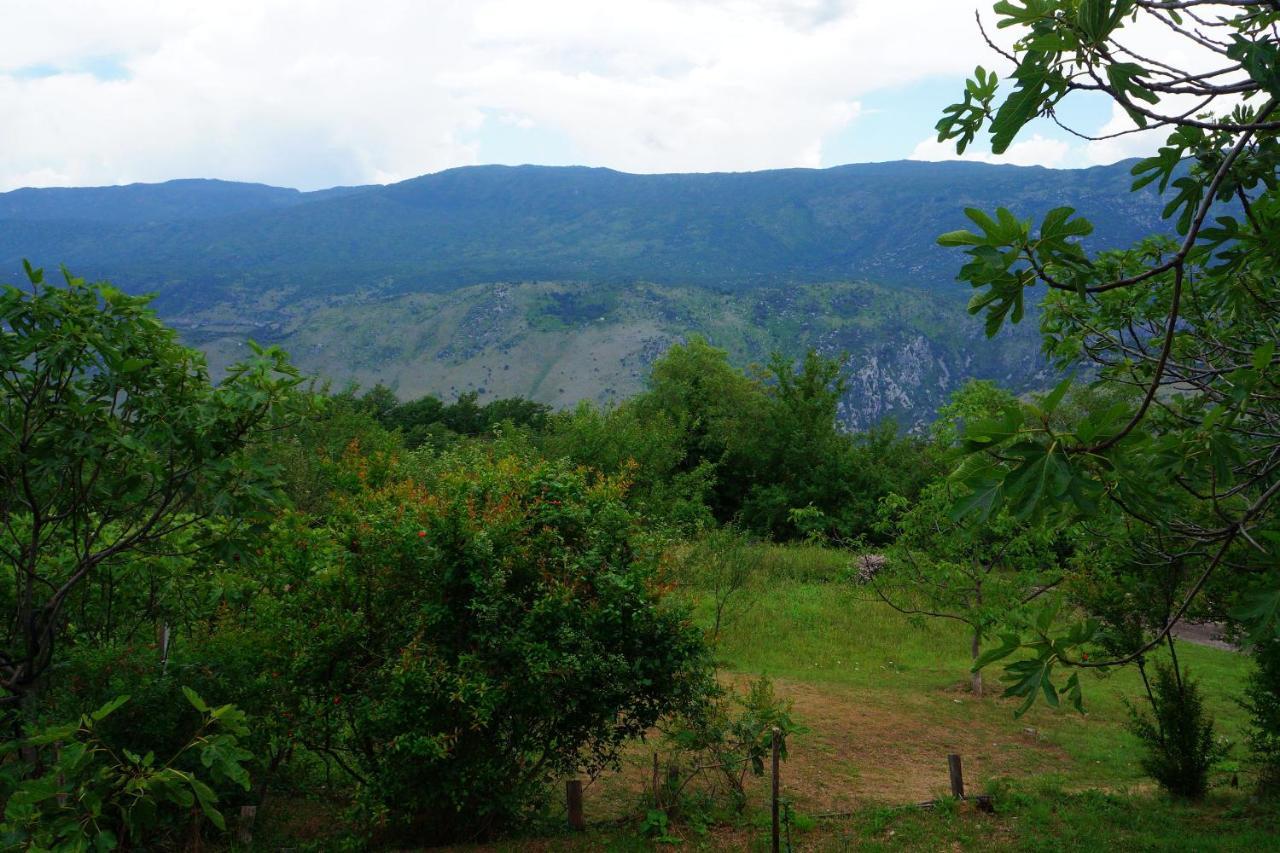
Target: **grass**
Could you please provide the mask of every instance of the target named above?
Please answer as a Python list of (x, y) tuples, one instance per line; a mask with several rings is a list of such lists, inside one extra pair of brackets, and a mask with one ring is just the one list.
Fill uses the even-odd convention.
[[(1249, 779), (1242, 774), (1240, 789), (1228, 787), (1229, 774), (1219, 773), (1210, 799), (1195, 805), (1172, 801), (1156, 790), (1138, 767), (1138, 744), (1125, 729), (1124, 698), (1137, 699), (1142, 687), (1132, 669), (1085, 678), (1086, 714), (1037, 706), (1021, 718), (1013, 717), (1017, 702), (999, 698), (998, 671), (988, 673), (988, 695), (978, 700), (968, 692), (968, 642), (962, 630), (950, 622), (912, 620), (873, 600), (868, 591), (847, 580), (850, 555), (820, 548), (767, 546), (752, 577), (729, 608), (716, 646), (729, 683), (737, 687), (764, 673), (774, 680), (778, 693), (795, 701), (795, 717), (810, 730), (792, 740), (781, 786), (797, 815), (792, 839), (797, 850), (932, 850), (1059, 851), (1118, 849), (1215, 851), (1275, 849), (1280, 832), (1280, 810), (1250, 800)], [(639, 835), (653, 753), (662, 743), (653, 738), (629, 751), (619, 772), (598, 778), (586, 791), (587, 834), (564, 835), (554, 814), (541, 831), (496, 845), (498, 850), (651, 850), (655, 843)], [(1179, 657), (1201, 681), (1208, 708), (1217, 716), (1219, 732), (1240, 743), (1244, 714), (1235, 703), (1249, 665), (1245, 655), (1180, 643)], [(767, 850), (768, 779), (751, 779), (746, 812), (708, 827), (690, 821), (674, 822), (668, 833), (689, 850)], [(947, 798), (947, 753), (963, 755), (968, 790), (993, 794), (997, 814), (983, 814)], [(689, 589), (699, 622), (709, 627), (713, 610), (709, 592)], [(940, 797), (937, 809), (923, 811), (913, 804)]]
[[(931, 811), (919, 808), (869, 807), (841, 819), (808, 820), (791, 832), (792, 849), (804, 851), (955, 850), (1067, 853), (1110, 850), (1199, 852), (1260, 851), (1276, 849), (1280, 818), (1273, 806), (1255, 803), (1240, 794), (1220, 794), (1201, 804), (1178, 803), (1152, 794), (1114, 793), (1097, 790), (1070, 792), (1051, 787), (1022, 787), (1000, 784), (994, 797), (995, 814), (982, 813), (962, 803), (944, 801)], [(584, 834), (513, 840), (488, 848), (503, 851), (644, 851), (662, 847), (627, 830), (613, 828)], [(704, 834), (685, 831), (672, 846), (696, 850), (769, 850), (769, 830), (764, 821), (758, 820)]]
[[(798, 849), (901, 849), (1066, 850), (1130, 847), (1138, 850), (1265, 849), (1280, 825), (1275, 814), (1250, 804), (1241, 790), (1226, 788), (1230, 773), (1218, 773), (1214, 797), (1200, 805), (1178, 804), (1161, 795), (1140, 771), (1138, 743), (1125, 729), (1125, 699), (1138, 700), (1142, 684), (1130, 668), (1085, 677), (1086, 714), (1039, 705), (1015, 719), (1016, 702), (999, 698), (998, 667), (988, 673), (988, 695), (978, 700), (968, 692), (968, 638), (954, 622), (911, 619), (874, 600), (871, 593), (848, 580), (849, 554), (819, 548), (766, 546), (757, 570), (730, 606), (716, 645), (729, 682), (738, 684), (762, 674), (772, 677), (780, 694), (794, 699), (796, 717), (811, 730), (791, 743), (792, 755), (783, 771), (784, 793), (812, 827), (797, 831)], [(1220, 733), (1239, 743), (1244, 714), (1235, 703), (1249, 665), (1245, 655), (1180, 643), (1179, 657), (1199, 679)], [(601, 779), (588, 795), (588, 815), (612, 821), (640, 810), (652, 744), (637, 749), (616, 777)], [(764, 849), (765, 780), (756, 780), (743, 823), (723, 825), (707, 836), (685, 826), (672, 830), (695, 849)], [(999, 815), (991, 816), (956, 807), (927, 811), (903, 807), (947, 793), (946, 754), (963, 754), (969, 790), (996, 792)], [(632, 829), (603, 829), (571, 844), (586, 843), (581, 849), (648, 849)], [(709, 626), (713, 610), (710, 592), (689, 589), (698, 621)], [(839, 819), (812, 820), (814, 816), (835, 813)]]
[[(1145, 781), (1136, 763), (1136, 742), (1124, 729), (1124, 699), (1138, 700), (1143, 692), (1137, 671), (1131, 667), (1105, 674), (1095, 671), (1085, 675), (1086, 715), (1065, 709), (1056, 711), (1039, 703), (1020, 720), (1013, 717), (1013, 704), (996, 699), (972, 700), (965, 693), (969, 666), (968, 637), (963, 627), (947, 620), (910, 619), (873, 600), (870, 591), (843, 580), (849, 556), (820, 548), (770, 546), (762, 571), (741, 594), (752, 600), (722, 630), (718, 649), (728, 669), (817, 684), (853, 688), (868, 699), (914, 709), (948, 723), (962, 725), (979, 719), (1008, 732), (1021, 733), (1033, 727), (1037, 742), (1060, 747), (1068, 759), (1056, 774), (1064, 784), (1075, 786), (1127, 786)], [(1249, 661), (1244, 655), (1180, 642), (1179, 658), (1201, 682), (1206, 702), (1217, 718), (1220, 733), (1239, 742), (1245, 715), (1234, 700), (1241, 695)], [(986, 673), (988, 694), (1000, 693), (998, 665)]]

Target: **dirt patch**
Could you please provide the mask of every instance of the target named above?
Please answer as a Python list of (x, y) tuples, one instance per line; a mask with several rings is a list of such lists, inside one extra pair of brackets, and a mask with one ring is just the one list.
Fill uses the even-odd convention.
[(1222, 623), (1208, 622), (1192, 622), (1180, 621), (1173, 626), (1171, 632), (1175, 638), (1198, 645), (1230, 651), (1239, 651), (1239, 647), (1224, 638), (1225, 627)]
[[(999, 776), (1022, 776), (1061, 767), (1072, 760), (1060, 748), (1040, 742), (1034, 730), (994, 724), (986, 718), (1008, 719), (1008, 713), (992, 714), (993, 699), (978, 700), (959, 692), (941, 691), (891, 700), (852, 688), (777, 679), (776, 692), (795, 701), (794, 717), (810, 731), (793, 738), (781, 773), (783, 791), (799, 811), (812, 815), (852, 811), (870, 804), (908, 804), (933, 798), (948, 791), (948, 753), (963, 755), (965, 775), (971, 791), (981, 790), (983, 780)], [(604, 775), (588, 788), (584, 799), (588, 820), (614, 819), (636, 811), (649, 795), (654, 741), (629, 750), (621, 771)], [(747, 789), (753, 809), (768, 803), (768, 779), (751, 779)], [(736, 675), (728, 680), (740, 687), (747, 679)]]

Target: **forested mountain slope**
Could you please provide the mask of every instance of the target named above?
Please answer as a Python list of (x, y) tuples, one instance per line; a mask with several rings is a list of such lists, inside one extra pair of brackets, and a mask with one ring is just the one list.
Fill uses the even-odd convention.
[(214, 180), (104, 188), (20, 190), (0, 195), (0, 271), (11, 281), (23, 256), (45, 265), (64, 263), (80, 276), (109, 278), (131, 291), (156, 291), (160, 312), (221, 363), (248, 337), (285, 343), (300, 364), (336, 382), (387, 380), (406, 394), (484, 389), (485, 394), (524, 394), (559, 404), (634, 391), (647, 361), (672, 341), (699, 331), (743, 360), (761, 359), (772, 348), (850, 353), (847, 419), (860, 426), (889, 413), (916, 424), (966, 375), (990, 376), (1024, 388), (1044, 381), (1030, 326), (993, 345), (980, 342), (978, 325), (964, 315), (965, 289), (953, 283), (959, 256), (935, 245), (936, 235), (964, 224), (963, 207), (1006, 205), (1027, 218), (1064, 204), (1079, 208), (1119, 245), (1159, 228), (1159, 206), (1151, 195), (1129, 193), (1129, 164), (1074, 171), (964, 163), (898, 162), (748, 173), (635, 175), (605, 169), (495, 166), (459, 168), (390, 185), (309, 192)]

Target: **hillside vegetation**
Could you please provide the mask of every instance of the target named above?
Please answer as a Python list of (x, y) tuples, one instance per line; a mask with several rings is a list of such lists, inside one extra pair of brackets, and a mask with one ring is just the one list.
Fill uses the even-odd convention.
[(1106, 226), (1098, 245), (1120, 245), (1160, 226), (1154, 197), (1128, 194), (1128, 163), (1077, 172), (964, 163), (898, 163), (737, 174), (631, 175), (603, 169), (478, 167), (451, 170), (384, 187), (339, 188), (312, 193), (211, 180), (89, 189), (23, 190), (0, 194), (0, 269), (19, 269), (21, 257), (55, 257), (84, 276), (112, 278), (135, 292), (157, 292), (156, 308), (192, 343), (210, 355), (216, 372), (239, 357), (246, 338), (284, 345), (300, 367), (335, 383), (387, 384), (409, 399), (427, 392), (448, 397), (476, 390), (483, 398), (520, 395), (557, 406), (634, 394), (651, 360), (673, 342), (701, 334), (744, 367), (776, 350), (798, 357), (811, 347), (832, 358), (848, 353), (843, 421), (862, 429), (887, 416), (916, 428), (967, 378), (995, 379), (1021, 392), (1049, 384), (1032, 329), (1017, 329), (988, 347), (979, 347), (980, 331), (965, 321), (963, 289), (951, 285), (955, 265), (933, 237), (963, 223), (962, 207), (1003, 201), (1029, 217), (1066, 203), (1094, 216)]
[(361, 292), (393, 293), (449, 290), (474, 284), (548, 280), (623, 284), (641, 281), (733, 291), (814, 281), (867, 280), (892, 285), (925, 286), (953, 281), (955, 264), (933, 238), (964, 223), (962, 208), (1005, 203), (1020, 215), (1036, 217), (1059, 205), (1071, 205), (1100, 223), (1100, 247), (1118, 247), (1161, 227), (1155, 196), (1129, 193), (1128, 163), (1086, 170), (1056, 170), (964, 163), (898, 162), (730, 174), (637, 175), (576, 167), (465, 167), (389, 185), (304, 194), (256, 185), (198, 182), (97, 189), (23, 190), (0, 195), (0, 268), (16, 271), (21, 258), (55, 255), (86, 275), (130, 281), (130, 288), (160, 291), (157, 307), (165, 313), (233, 302), (237, 292), (281, 291), (284, 297)]
[(1048, 386), (1055, 375), (1039, 352), (1038, 340), (1028, 327), (987, 343), (972, 324), (964, 323), (962, 307), (931, 292), (863, 283), (811, 284), (728, 293), (653, 284), (615, 285), (531, 283), (472, 286), (444, 294), (351, 297), (329, 306), (321, 299), (283, 305), (262, 297), (247, 315), (225, 306), (172, 321), (185, 339), (208, 353), (216, 372), (242, 355), (246, 336), (286, 348), (304, 371), (331, 380), (335, 386), (387, 384), (406, 401), (429, 393), (449, 400), (473, 391), (485, 399), (521, 396), (564, 409), (582, 400), (616, 403), (639, 392), (654, 360), (672, 346), (696, 334), (727, 350), (736, 365), (764, 363), (775, 350), (797, 357), (809, 348), (841, 361), (847, 384), (838, 416), (847, 427), (864, 430), (889, 417), (905, 428), (925, 425), (951, 392), (968, 378), (994, 379), (1020, 392)]

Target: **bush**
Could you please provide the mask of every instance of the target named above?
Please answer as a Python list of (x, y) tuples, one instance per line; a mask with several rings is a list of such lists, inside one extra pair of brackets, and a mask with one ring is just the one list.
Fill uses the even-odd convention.
[(662, 716), (700, 702), (710, 684), (705, 645), (683, 612), (663, 604), (652, 576), (658, 548), (644, 548), (619, 479), (593, 478), (569, 465), (473, 449), (419, 462), (430, 467), (415, 479), (361, 491), (343, 500), (327, 521), (326, 542), (308, 550), (315, 570), (284, 594), (273, 621), (294, 656), (284, 682), (296, 690), (294, 715), (304, 745), (338, 763), (360, 782), (365, 812), (390, 833), (410, 831), (416, 841), (473, 838), (490, 834), (531, 812), (554, 776), (614, 765), (624, 740), (641, 735)]
[[(104, 721), (129, 700), (122, 696), (69, 724), (48, 727), (28, 737), (0, 746), (0, 798), (5, 806), (0, 833), (4, 848), (69, 851), (114, 849), (122, 842), (130, 849), (133, 841), (154, 844), (192, 815), (194, 806), (219, 829), (225, 830), (225, 821), (217, 806), (219, 798), (211, 785), (235, 784), (248, 791), (251, 782), (243, 764), (253, 756), (239, 745), (248, 730), (244, 714), (231, 704), (212, 709), (195, 692), (185, 688), (186, 698), (199, 717), (198, 726), (173, 753), (135, 752), (112, 743), (102, 731)], [(182, 768), (195, 765), (199, 772)]]
[(1129, 728), (1142, 742), (1147, 752), (1140, 765), (1161, 787), (1173, 795), (1193, 799), (1200, 799), (1207, 793), (1209, 773), (1213, 765), (1227, 754), (1230, 745), (1214, 737), (1214, 721), (1205, 711), (1198, 684), (1173, 666), (1157, 663), (1150, 696), (1153, 714), (1149, 714), (1129, 704), (1130, 719)]
[(749, 683), (745, 696), (717, 687), (708, 701), (690, 713), (674, 716), (665, 726), (665, 738), (670, 747), (665, 787), (655, 794), (669, 816), (681, 806), (682, 795), (691, 782), (700, 778), (708, 782), (703, 794), (713, 801), (720, 792), (727, 794), (734, 812), (741, 813), (746, 805), (745, 779), (748, 773), (761, 777), (771, 756), (773, 729), (778, 728), (781, 737), (780, 758), (786, 760), (788, 737), (806, 730), (792, 719), (792, 700), (779, 698), (767, 676)]
[(1247, 680), (1242, 707), (1249, 713), (1250, 721), (1247, 738), (1251, 754), (1251, 762), (1258, 768), (1261, 786), (1270, 792), (1280, 791), (1280, 639), (1272, 639), (1258, 645), (1253, 652), (1255, 666)]

